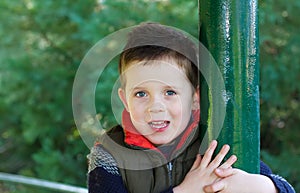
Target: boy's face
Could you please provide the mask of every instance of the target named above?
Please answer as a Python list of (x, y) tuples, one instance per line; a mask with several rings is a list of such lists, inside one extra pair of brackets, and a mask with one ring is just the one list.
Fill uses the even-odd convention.
[(126, 81), (124, 89), (119, 88), (119, 96), (130, 115), (133, 124), (138, 132), (146, 137), (151, 143), (158, 145), (169, 143), (183, 132), (189, 123), (191, 116), (192, 109), (199, 109), (199, 91), (194, 91), (191, 84), (187, 78), (184, 70), (177, 66), (174, 60), (169, 59), (167, 60), (146, 61), (149, 63), (144, 65), (139, 62), (132, 63), (123, 74)]

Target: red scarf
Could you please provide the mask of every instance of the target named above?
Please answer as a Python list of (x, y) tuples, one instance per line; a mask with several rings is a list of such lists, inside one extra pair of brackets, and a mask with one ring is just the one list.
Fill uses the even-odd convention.
[[(125, 143), (129, 145), (141, 147), (141, 148), (157, 150), (157, 147), (153, 144), (146, 138), (137, 131), (132, 122), (130, 118), (130, 115), (125, 109), (122, 114), (122, 125), (124, 129), (125, 137)], [(188, 137), (195, 128), (197, 128), (200, 118), (200, 110), (196, 110), (192, 112), (192, 121), (187, 127), (187, 129), (185, 129), (183, 134), (178, 144), (175, 149), (176, 150), (177, 150), (181, 148)]]

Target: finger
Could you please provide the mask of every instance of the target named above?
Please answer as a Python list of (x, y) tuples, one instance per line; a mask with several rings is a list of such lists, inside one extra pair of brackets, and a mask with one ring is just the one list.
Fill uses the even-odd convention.
[(218, 181), (212, 184), (206, 186), (205, 185), (203, 189), (205, 193), (212, 193), (219, 192), (225, 189), (225, 185), (224, 180), (219, 180), (221, 181)]
[(193, 164), (193, 165), (190, 170), (191, 171), (199, 167), (199, 166), (201, 162), (201, 158), (200, 154), (197, 154), (196, 159)]
[(202, 168), (206, 168), (210, 162), (213, 154), (217, 146), (217, 141), (215, 140), (213, 140), (210, 144), (203, 157), (201, 163), (200, 167)]
[(230, 150), (230, 146), (226, 144), (227, 145), (224, 145), (220, 151), (214, 159), (209, 165), (209, 167), (214, 168), (220, 167), (219, 166), (226, 155), (229, 151)]
[(234, 175), (236, 170), (232, 168), (222, 169), (223, 168), (218, 168), (215, 170), (215, 174), (219, 177), (222, 178), (227, 177), (233, 175)]
[(231, 157), (227, 159), (226, 162), (223, 163), (219, 168), (225, 169), (229, 168), (237, 161), (237, 157), (235, 155), (231, 155), (233, 156), (229, 156)]

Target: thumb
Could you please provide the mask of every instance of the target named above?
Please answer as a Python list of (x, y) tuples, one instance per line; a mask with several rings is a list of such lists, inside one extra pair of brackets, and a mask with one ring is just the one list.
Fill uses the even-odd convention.
[(204, 190), (205, 193), (212, 193), (219, 192), (225, 189), (226, 184), (225, 184), (224, 180), (219, 180), (221, 181), (218, 181), (212, 184), (204, 186), (203, 190)]

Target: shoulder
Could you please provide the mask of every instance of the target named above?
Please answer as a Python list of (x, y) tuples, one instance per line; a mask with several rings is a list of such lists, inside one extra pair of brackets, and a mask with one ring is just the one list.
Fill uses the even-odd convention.
[(122, 176), (121, 176), (115, 160), (111, 155), (111, 154), (104, 149), (101, 145), (97, 145), (92, 148), (91, 152), (88, 156), (89, 161), (88, 184), (88, 189), (89, 193), (116, 193), (114, 192), (123, 193), (127, 193), (126, 187), (125, 186), (123, 182)]
[(260, 173), (263, 174), (272, 174), (272, 171), (269, 166), (262, 161), (260, 161)]
[(118, 169), (116, 160), (113, 157), (101, 144), (97, 144), (92, 148), (90, 153), (87, 157), (89, 161), (88, 171), (89, 173), (98, 167), (102, 168), (107, 172), (114, 175), (120, 175), (119, 173), (119, 169)]
[(263, 162), (261, 160), (260, 162), (260, 174), (269, 177), (273, 182), (277, 189), (279, 193), (295, 193), (295, 192), (294, 188), (290, 185), (288, 181), (279, 175), (273, 173), (269, 166)]
[(91, 149), (90, 153), (87, 157), (89, 162), (88, 171), (88, 189), (89, 193), (116, 193), (114, 192), (123, 193), (128, 193), (125, 186), (116, 161), (115, 159), (103, 145), (97, 144)]

